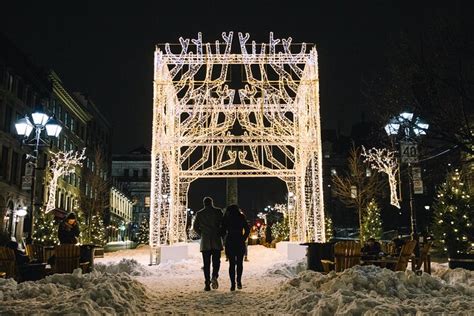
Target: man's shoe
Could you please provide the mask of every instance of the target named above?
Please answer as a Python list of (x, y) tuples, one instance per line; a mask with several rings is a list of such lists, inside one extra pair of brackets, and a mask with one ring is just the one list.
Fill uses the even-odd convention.
[(212, 278), (211, 280), (211, 284), (213, 289), (218, 289), (218, 285), (219, 286), (217, 278)]
[(248, 262), (249, 261), (247, 256), (245, 256), (244, 259), (244, 261)]
[(206, 291), (210, 291), (211, 289), (210, 283), (208, 281), (207, 283), (206, 281), (204, 290)]
[(241, 282), (237, 282), (237, 287), (238, 289), (242, 289), (242, 283)]
[(231, 291), (235, 291), (235, 284), (232, 284), (230, 290)]

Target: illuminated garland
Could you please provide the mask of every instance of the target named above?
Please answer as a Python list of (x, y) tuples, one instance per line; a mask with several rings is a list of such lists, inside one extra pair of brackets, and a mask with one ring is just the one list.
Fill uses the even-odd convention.
[(395, 155), (395, 151), (391, 151), (385, 148), (381, 149), (373, 148), (367, 151), (363, 145), (361, 155), (366, 158), (363, 162), (370, 163), (371, 167), (379, 172), (387, 174), (390, 190), (390, 203), (394, 206), (400, 209), (400, 203), (398, 198), (397, 189), (397, 180), (396, 176), (398, 171), (398, 166), (397, 161)]
[(51, 211), (56, 208), (56, 191), (58, 180), (61, 176), (66, 176), (76, 172), (75, 171), (76, 167), (82, 166), (82, 161), (86, 158), (85, 153), (85, 148), (83, 148), (82, 152), (73, 151), (73, 150), (67, 152), (59, 151), (52, 155), (51, 162), (49, 168), (49, 172), (51, 179), (49, 182), (49, 193), (47, 202), (45, 208), (45, 213), (49, 213)]
[(138, 233), (138, 243), (143, 244), (148, 244), (149, 242), (149, 222), (147, 219), (143, 219), (140, 225)]

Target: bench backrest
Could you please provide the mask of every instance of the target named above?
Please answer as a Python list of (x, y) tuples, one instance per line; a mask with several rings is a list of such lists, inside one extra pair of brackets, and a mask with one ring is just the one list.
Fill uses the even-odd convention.
[(402, 246), (398, 261), (395, 267), (394, 271), (405, 271), (407, 268), (408, 263), (413, 252), (415, 248), (417, 241), (415, 240), (409, 240)]
[(17, 275), (16, 259), (14, 250), (6, 247), (0, 247), (0, 272), (6, 272), (6, 277), (9, 278), (15, 278)]
[(340, 272), (346, 269), (354, 266), (360, 264), (361, 250), (361, 243), (354, 241), (341, 241), (334, 244), (335, 267), (335, 272)]
[(72, 273), (75, 269), (80, 267), (79, 261), (80, 259), (80, 247), (77, 245), (64, 244), (66, 245), (59, 245), (55, 247), (55, 268), (54, 266), (55, 273)]

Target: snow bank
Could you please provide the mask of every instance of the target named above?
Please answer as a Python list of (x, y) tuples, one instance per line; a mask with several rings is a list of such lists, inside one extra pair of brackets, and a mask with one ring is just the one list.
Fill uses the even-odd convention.
[(94, 270), (104, 273), (110, 273), (115, 274), (122, 273), (126, 273), (133, 276), (148, 276), (152, 274), (144, 265), (137, 262), (136, 260), (123, 258), (122, 260), (117, 263), (111, 262), (107, 264), (102, 263), (98, 263), (94, 264)]
[(78, 314), (99, 315), (132, 314), (143, 313), (149, 299), (145, 286), (124, 273), (116, 274), (105, 274), (95, 271), (89, 274), (82, 274), (80, 269), (76, 269), (73, 274), (57, 274), (49, 276), (42, 280), (34, 282), (24, 282), (19, 284), (12, 279), (0, 279), (0, 314)]
[(296, 277), (299, 273), (306, 270), (307, 265), (306, 260), (300, 260), (296, 261), (293, 261), (281, 263), (274, 264), (271, 268), (266, 271), (266, 274), (270, 276), (275, 275), (279, 275), (283, 276), (287, 278), (292, 278)]
[(357, 266), (340, 273), (332, 272), (326, 275), (317, 272), (309, 271), (301, 272), (298, 276), (287, 281), (275, 292), (276, 296), (274, 302), (268, 304), (267, 308), (279, 313), (314, 313), (319, 315), (328, 314), (360, 315), (391, 314), (437, 314), (442, 313), (449, 314), (466, 313), (474, 310), (474, 291), (468, 271), (452, 271), (445, 274), (447, 279), (456, 280), (456, 285), (452, 285), (437, 277), (424, 273), (420, 277), (411, 271), (397, 272), (372, 266)]

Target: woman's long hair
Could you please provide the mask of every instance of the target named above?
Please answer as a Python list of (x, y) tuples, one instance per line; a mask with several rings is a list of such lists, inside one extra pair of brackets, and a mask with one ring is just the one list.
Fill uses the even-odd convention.
[(242, 216), (242, 214), (238, 205), (234, 204), (232, 205), (231, 205), (226, 208), (225, 217), (229, 217), (234, 218)]

